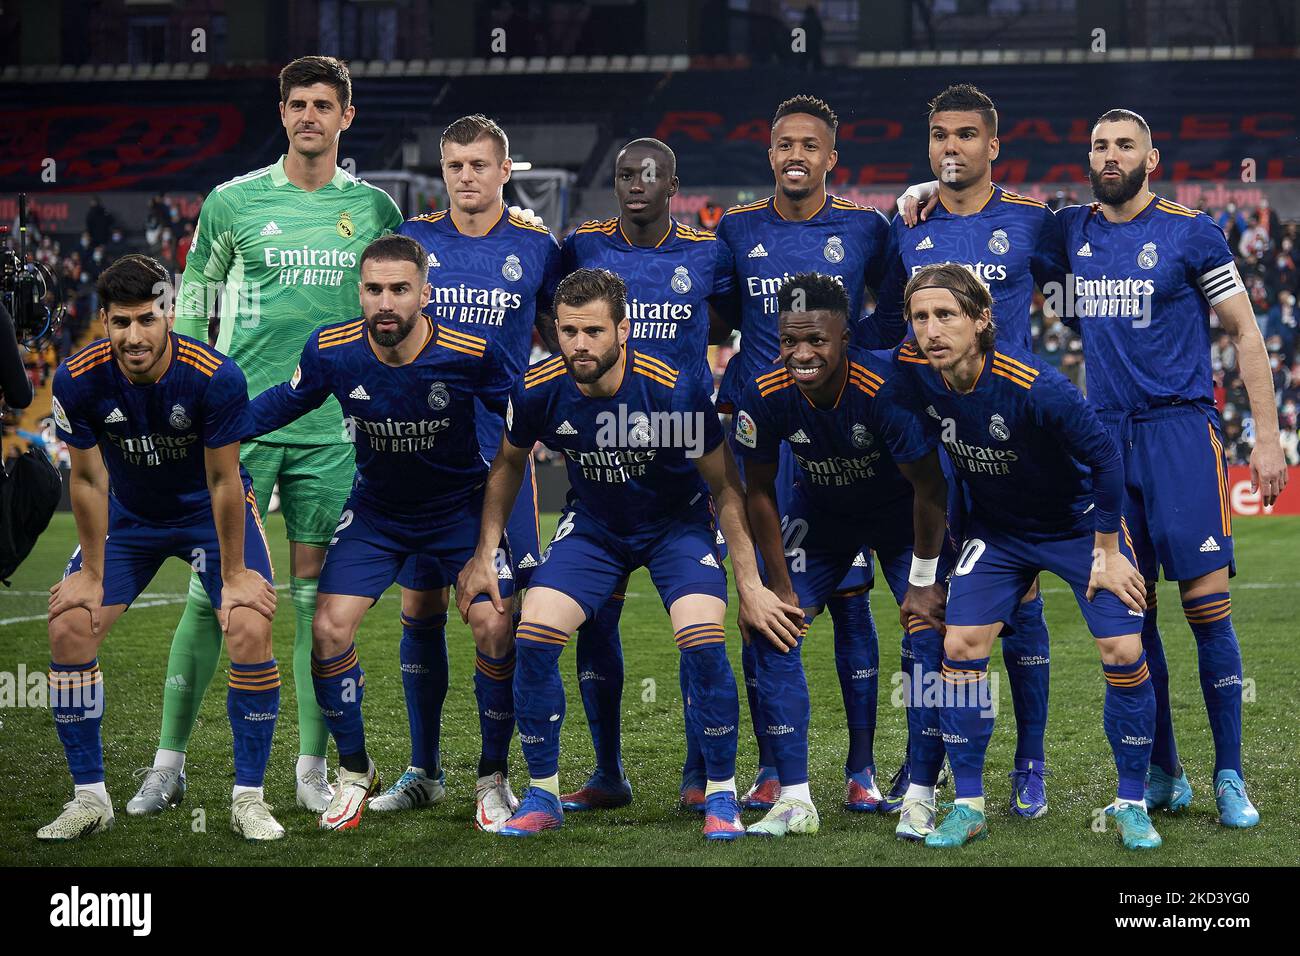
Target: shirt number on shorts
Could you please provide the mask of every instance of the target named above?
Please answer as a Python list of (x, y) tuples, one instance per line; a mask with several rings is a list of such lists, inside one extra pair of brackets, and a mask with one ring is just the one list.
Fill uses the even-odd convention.
[(350, 508), (342, 512), (340, 519), (333, 537), (331, 538), (330, 545), (332, 546), (337, 544), (339, 540), (339, 535), (348, 528), (354, 519), (354, 513)]
[(555, 533), (552, 539), (552, 544), (561, 540), (570, 534), (574, 528), (574, 519), (575, 515), (572, 511), (563, 515), (561, 520), (557, 526)]
[(955, 575), (961, 576), (970, 572), (986, 548), (985, 542), (980, 539), (969, 539), (964, 545), (960, 556), (953, 571)]

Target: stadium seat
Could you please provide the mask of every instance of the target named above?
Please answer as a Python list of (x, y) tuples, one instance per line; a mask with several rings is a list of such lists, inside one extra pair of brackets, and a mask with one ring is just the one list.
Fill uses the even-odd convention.
[(394, 60), (386, 64), (384, 71), (384, 75), (391, 76), (401, 76), (406, 74), (408, 65), (406, 61), (402, 60)]
[(207, 77), (210, 69), (209, 64), (205, 62), (199, 62), (191, 65), (190, 76), (193, 79), (202, 79)]
[(589, 72), (606, 72), (609, 68), (609, 57), (602, 55), (597, 55), (590, 58), (587, 68)]
[(417, 58), (406, 61), (406, 75), (427, 75), (428, 61), (422, 58)]
[(70, 64), (60, 65), (57, 74), (56, 79), (61, 82), (72, 81), (75, 77), (76, 71), (76, 67)]
[(609, 65), (610, 72), (626, 72), (628, 68), (628, 56), (620, 54), (610, 58)]
[(675, 72), (680, 72), (689, 69), (690, 63), (690, 55), (682, 54), (671, 56), (669, 68)]
[(550, 73), (563, 73), (570, 69), (566, 57), (562, 56), (552, 56), (545, 62), (545, 72)]
[(628, 72), (646, 72), (649, 68), (649, 59), (647, 56), (638, 54), (633, 56), (628, 59), (627, 68)]
[(567, 64), (564, 72), (571, 74), (588, 72), (588, 58), (583, 54), (578, 56), (571, 56), (567, 58)]
[(425, 65), (423, 71), (423, 75), (434, 76), (444, 75), (447, 71), (448, 61), (444, 58), (433, 58), (425, 61)]
[(649, 58), (648, 69), (653, 72), (666, 72), (670, 70), (671, 66), (671, 57), (667, 55), (656, 55)]
[(530, 74), (538, 73), (542, 73), (546, 71), (547, 58), (540, 56), (528, 57), (523, 71)]
[(447, 61), (445, 69), (446, 76), (460, 76), (468, 73), (468, 60), (461, 58), (455, 58)]
[(77, 68), (76, 77), (77, 81), (87, 81), (93, 78), (95, 67), (93, 64), (83, 64)]
[(482, 75), (488, 72), (489, 62), (482, 58), (473, 58), (466, 61), (465, 75)]

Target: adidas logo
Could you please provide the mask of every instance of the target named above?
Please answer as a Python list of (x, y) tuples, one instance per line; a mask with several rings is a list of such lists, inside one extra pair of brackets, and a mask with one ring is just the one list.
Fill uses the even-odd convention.
[(1222, 549), (1213, 536), (1209, 536), (1202, 544), (1198, 550), (1202, 553), (1217, 552)]
[(855, 557), (852, 563), (852, 567), (861, 567), (863, 568), (872, 566), (864, 553), (859, 552)]
[(513, 575), (508, 563), (503, 562), (498, 570), (498, 577), (502, 580), (513, 580)]
[(768, 255), (761, 242), (748, 253), (748, 258), (756, 258), (765, 257)]
[(566, 418), (556, 429), (554, 434), (558, 435), (576, 435), (577, 431)]
[(810, 443), (810, 440), (803, 430), (800, 429), (793, 434), (789, 436), (789, 441), (793, 443)]
[(915, 246), (915, 250), (918, 251), (930, 250), (934, 248), (934, 244), (930, 236), (927, 236)]
[(104, 424), (119, 423), (126, 421), (126, 417), (119, 407), (115, 407), (104, 419)]
[(1084, 257), (1091, 257), (1092, 255), (1089, 242), (1086, 242), (1076, 253), (1077, 256)]
[(441, 264), (434, 253), (430, 252), (427, 256), (427, 267), (432, 268), (437, 268), (441, 266)]
[(520, 569), (524, 569), (536, 567), (538, 563), (534, 556), (530, 553), (527, 553), (523, 558), (518, 561), (517, 567)]
[(282, 234), (282, 230), (280, 228), (274, 221), (270, 221), (264, 226), (259, 234), (263, 237), (273, 236)]
[(355, 400), (370, 400), (370, 397), (362, 385), (358, 385), (349, 393), (349, 397)]
[(698, 562), (705, 567), (719, 568), (719, 564), (712, 554), (707, 554)]
[(188, 692), (189, 686), (183, 675), (178, 673), (168, 677), (165, 682), (165, 686), (170, 689), (181, 692)]

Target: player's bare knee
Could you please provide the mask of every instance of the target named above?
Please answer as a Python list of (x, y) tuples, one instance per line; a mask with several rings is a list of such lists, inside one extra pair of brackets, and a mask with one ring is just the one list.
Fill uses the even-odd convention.
[(263, 663), (273, 657), (271, 621), (253, 608), (239, 607), (231, 610), (226, 639), (228, 652), (232, 663), (245, 664)]
[(447, 612), (449, 605), (449, 589), (445, 588), (438, 590), (416, 590), (401, 588), (401, 612), (408, 617), (419, 620)]
[(1097, 643), (1102, 663), (1109, 666), (1121, 666), (1136, 663), (1142, 655), (1141, 634), (1132, 634), (1109, 638), (1098, 639)]
[(323, 659), (337, 656), (343, 653), (353, 641), (355, 634), (355, 626), (349, 616), (343, 613), (341, 608), (336, 608), (331, 602), (321, 602), (318, 606), (312, 621), (313, 653), (317, 658)]
[(971, 660), (986, 657), (990, 654), (992, 641), (996, 634), (998, 626), (987, 627), (966, 627), (949, 625), (944, 638), (944, 652), (947, 657), (954, 660)]
[(510, 613), (498, 613), (487, 600), (472, 605), (469, 614), (469, 624), (477, 650), (487, 655), (498, 658), (507, 656), (514, 644), (514, 637)]
[(57, 663), (66, 664), (86, 663), (96, 655), (99, 641), (93, 636), (90, 613), (81, 608), (73, 608), (50, 620), (48, 626), (48, 631), (51, 659)]

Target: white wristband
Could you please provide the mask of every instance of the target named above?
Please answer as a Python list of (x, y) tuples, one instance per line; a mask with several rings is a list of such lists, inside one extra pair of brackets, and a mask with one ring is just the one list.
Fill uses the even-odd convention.
[(913, 555), (909, 576), (909, 584), (920, 587), (925, 587), (935, 584), (939, 557), (928, 559), (922, 559)]

